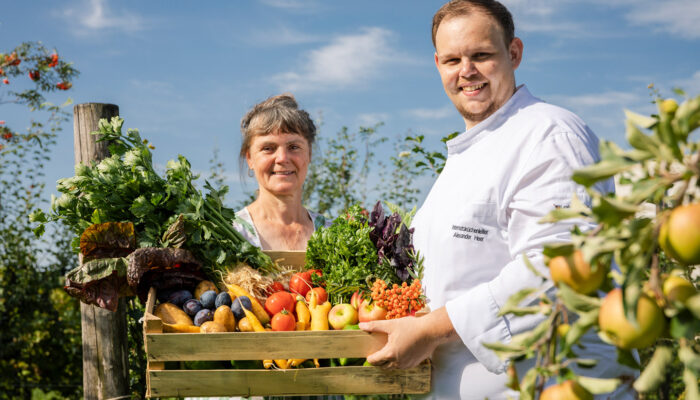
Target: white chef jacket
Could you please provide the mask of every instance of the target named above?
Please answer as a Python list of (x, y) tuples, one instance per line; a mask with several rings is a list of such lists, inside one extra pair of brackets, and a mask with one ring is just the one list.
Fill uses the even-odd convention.
[[(541, 250), (546, 243), (568, 242), (573, 222), (567, 221), (555, 224), (541, 224), (537, 222), (555, 207), (568, 207), (575, 192), (583, 202), (590, 203), (590, 196), (570, 179), (574, 170), (598, 161), (598, 139), (579, 117), (566, 110), (543, 102), (533, 96), (521, 85), (514, 95), (490, 117), (447, 142), (448, 155), (445, 166), (413, 221), (415, 247), (425, 258), (424, 287), (432, 311), (444, 306), (461, 340), (438, 347), (433, 356), (433, 398), (498, 399), (517, 395), (505, 388), (507, 365), (482, 343), (509, 342), (512, 336), (531, 329), (542, 321), (542, 316), (514, 317), (510, 315), (498, 316), (498, 312), (510, 296), (522, 289), (542, 287), (542, 280), (529, 271), (523, 260), (523, 254), (548, 277)], [(601, 342), (593, 332), (584, 339), (588, 352), (578, 351), (579, 356), (590, 356), (599, 360), (597, 369), (582, 371), (587, 376), (619, 376), (614, 348)], [(609, 181), (597, 186), (598, 191), (613, 191), (615, 186)], [(552, 296), (552, 283), (548, 282), (543, 288)]]

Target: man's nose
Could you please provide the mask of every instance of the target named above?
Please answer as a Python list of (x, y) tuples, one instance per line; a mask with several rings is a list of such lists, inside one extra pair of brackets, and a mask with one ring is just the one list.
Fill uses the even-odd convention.
[(475, 74), (476, 72), (476, 68), (474, 63), (469, 60), (470, 59), (464, 58), (461, 63), (459, 72), (460, 76), (467, 77)]

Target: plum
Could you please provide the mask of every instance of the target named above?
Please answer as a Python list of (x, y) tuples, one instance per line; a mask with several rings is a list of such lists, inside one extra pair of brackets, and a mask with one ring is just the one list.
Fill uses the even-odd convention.
[(197, 312), (197, 313), (194, 318), (194, 324), (197, 326), (201, 326), (204, 322), (209, 321), (213, 321), (213, 318), (214, 314), (211, 309), (204, 308)]
[(215, 302), (215, 307), (217, 310), (220, 306), (225, 305), (230, 307), (232, 303), (231, 297), (230, 297), (229, 293), (225, 292), (222, 292), (217, 295)]
[(252, 304), (250, 300), (247, 296), (237, 296), (232, 302), (231, 309), (235, 316), (237, 320), (239, 320), (245, 317), (245, 314), (242, 307), (249, 310), (252, 310)]
[(216, 292), (212, 290), (211, 290), (203, 292), (199, 299), (204, 309), (205, 308), (210, 309), (214, 309), (215, 307), (216, 296), (217, 296)]
[(195, 299), (190, 299), (185, 302), (183, 306), (183, 310), (191, 317), (193, 317), (203, 308), (202, 305), (199, 300)]
[(168, 296), (167, 301), (176, 305), (180, 307), (187, 301), (193, 298), (192, 293), (187, 290), (180, 290), (173, 292)]

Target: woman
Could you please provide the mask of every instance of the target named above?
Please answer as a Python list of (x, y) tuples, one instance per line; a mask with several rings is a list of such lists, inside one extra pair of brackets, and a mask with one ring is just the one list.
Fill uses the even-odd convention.
[(305, 250), (309, 238), (317, 227), (325, 225), (325, 219), (320, 215), (305, 209), (302, 204), (303, 185), (311, 158), (311, 151), (315, 138), (316, 128), (308, 113), (298, 108), (295, 98), (290, 93), (271, 97), (253, 107), (242, 119), (241, 128), (243, 139), (240, 151), (241, 161), (245, 160), (249, 169), (249, 174), (253, 173), (258, 184), (258, 194), (257, 199), (236, 214), (245, 223), (234, 223), (235, 228), (252, 244), (266, 250)]

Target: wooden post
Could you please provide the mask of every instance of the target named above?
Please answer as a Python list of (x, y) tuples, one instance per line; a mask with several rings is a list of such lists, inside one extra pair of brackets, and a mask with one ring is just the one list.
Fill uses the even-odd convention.
[[(84, 399), (99, 399), (130, 398), (129, 386), (128, 349), (126, 317), (126, 303), (124, 299), (120, 299), (117, 311), (113, 312), (91, 305), (87, 305), (81, 302), (81, 319), (83, 354), (83, 377)], [(110, 104), (85, 103), (74, 106), (74, 152), (76, 164), (100, 160), (109, 156), (106, 142), (96, 143), (97, 137), (90, 133), (97, 130), (100, 118), (110, 118), (119, 114), (118, 106)]]

